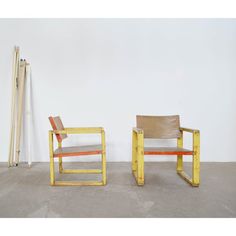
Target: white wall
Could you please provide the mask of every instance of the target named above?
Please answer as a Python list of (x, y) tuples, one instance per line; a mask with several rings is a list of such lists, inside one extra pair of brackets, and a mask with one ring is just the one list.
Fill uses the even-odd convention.
[[(236, 20), (224, 19), (116, 19), (53, 19), (36, 20), (0, 19), (0, 98), (0, 161), (7, 161), (9, 138), (10, 113), (12, 51), (14, 45), (19, 45), (21, 49), (21, 56), (29, 61), (32, 65), (34, 122), (33, 126), (34, 138), (34, 152), (33, 161), (48, 161), (48, 131), (50, 127), (47, 116), (60, 114), (66, 126), (104, 126), (106, 131), (107, 145), (107, 161), (131, 161), (131, 129), (135, 124), (135, 114), (157, 115), (180, 114), (182, 126), (197, 128), (201, 130), (201, 161), (236, 161), (235, 149), (236, 141)], [(75, 144), (82, 139), (77, 137), (65, 144)], [(176, 158), (167, 158), (163, 160), (173, 160)], [(190, 145), (189, 136), (186, 145)], [(161, 157), (152, 157), (154, 161)], [(167, 141), (167, 146), (173, 143)]]

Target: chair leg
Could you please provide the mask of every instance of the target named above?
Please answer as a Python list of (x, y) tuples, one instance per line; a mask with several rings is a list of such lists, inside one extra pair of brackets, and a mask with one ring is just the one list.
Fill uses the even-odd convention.
[(138, 147), (137, 164), (137, 181), (138, 185), (142, 186), (143, 184), (144, 186), (144, 147), (143, 134), (138, 134)]
[(105, 151), (102, 155), (102, 175), (103, 185), (106, 185), (107, 180), (106, 179), (106, 156)]
[(132, 171), (135, 172), (137, 171), (137, 136), (136, 132), (133, 131), (132, 134)]
[[(59, 157), (59, 173), (62, 174), (63, 172), (62, 159), (62, 157)], [(62, 142), (58, 142), (58, 148), (62, 148)]]
[(50, 156), (50, 182), (52, 186), (55, 184), (55, 178), (54, 163), (54, 158)]
[(177, 173), (181, 172), (182, 170), (183, 172), (183, 155), (178, 155), (177, 158)]
[(59, 161), (59, 173), (63, 173), (63, 169), (62, 158), (60, 156)]
[(137, 168), (138, 166), (137, 175), (137, 182), (139, 186), (144, 185), (144, 156), (143, 154), (139, 154), (138, 157), (138, 163)]
[(102, 137), (102, 177), (103, 185), (106, 185), (107, 180), (106, 177), (106, 152), (105, 137), (105, 131), (103, 130), (101, 135)]
[(192, 174), (192, 178), (193, 186), (199, 186), (200, 182), (200, 136), (199, 132), (194, 132), (193, 140), (194, 152), (193, 159)]
[[(183, 172), (183, 155), (178, 155), (177, 158), (177, 173), (181, 172), (182, 170)], [(181, 132), (181, 136), (177, 139), (177, 147), (182, 148), (183, 146), (183, 132)]]
[(181, 171), (179, 168), (179, 171), (177, 166), (177, 172), (183, 179), (194, 187), (198, 187), (200, 183), (200, 133), (197, 131), (193, 133), (193, 150), (194, 154), (193, 155), (192, 172), (192, 178), (185, 173), (183, 169)]
[(53, 133), (49, 131), (49, 144), (50, 160), (50, 183), (52, 186), (55, 185), (55, 175), (54, 164), (53, 149)]

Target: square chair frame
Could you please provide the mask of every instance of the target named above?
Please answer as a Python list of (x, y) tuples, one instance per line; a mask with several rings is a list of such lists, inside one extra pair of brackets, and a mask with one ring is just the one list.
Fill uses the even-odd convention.
[[(138, 185), (140, 186), (144, 185), (144, 154), (151, 155), (177, 155), (177, 168), (176, 166), (177, 174), (180, 176), (193, 187), (198, 187), (200, 183), (200, 131), (198, 130), (180, 127), (180, 136), (177, 140), (177, 148), (183, 148), (183, 132), (188, 132), (192, 133), (193, 141), (193, 149), (190, 153), (182, 152), (165, 152), (167, 153), (161, 152), (162, 153), (153, 152), (145, 153), (144, 148), (144, 131), (139, 128), (133, 128), (132, 135), (132, 172)], [(192, 177), (185, 173), (183, 169), (183, 155), (192, 155)]]
[[(105, 136), (105, 132), (103, 128), (101, 127), (82, 127), (78, 128), (65, 128), (62, 130), (50, 130), (49, 133), (49, 143), (50, 165), (50, 182), (51, 186), (101, 186), (106, 185), (106, 151)], [(97, 134), (95, 133), (100, 133), (101, 135), (102, 152), (94, 151), (90, 151), (89, 155), (101, 154), (102, 156), (102, 169), (63, 169), (62, 160), (62, 156), (64, 155), (59, 156), (55, 156), (54, 153), (53, 146), (54, 148), (53, 141), (53, 134), (57, 135), (58, 134)], [(102, 174), (102, 181), (56, 181), (55, 179), (55, 175), (54, 158), (59, 158), (59, 173), (64, 174)], [(62, 148), (62, 143), (58, 141), (58, 148)], [(77, 155), (88, 155), (88, 152), (84, 153), (82, 152)]]

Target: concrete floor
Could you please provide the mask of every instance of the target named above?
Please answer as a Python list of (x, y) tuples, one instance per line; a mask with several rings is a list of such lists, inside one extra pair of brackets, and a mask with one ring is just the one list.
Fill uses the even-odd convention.
[[(130, 163), (108, 163), (108, 184), (104, 187), (49, 187), (49, 163), (35, 163), (30, 170), (25, 164), (15, 168), (8, 169), (5, 164), (0, 164), (0, 217), (236, 217), (236, 163), (201, 163), (201, 184), (199, 188), (194, 188), (187, 184), (175, 173), (175, 162), (162, 162), (158, 163), (145, 163), (145, 172), (146, 184), (142, 187), (138, 187), (130, 171)], [(57, 176), (67, 179), (72, 178), (77, 179), (78, 175)], [(80, 166), (84, 167), (85, 164), (73, 163), (73, 166)], [(95, 164), (90, 163), (86, 163), (89, 168), (93, 168)], [(190, 165), (187, 163), (186, 168), (190, 171)], [(66, 166), (71, 166), (71, 163), (67, 163)]]

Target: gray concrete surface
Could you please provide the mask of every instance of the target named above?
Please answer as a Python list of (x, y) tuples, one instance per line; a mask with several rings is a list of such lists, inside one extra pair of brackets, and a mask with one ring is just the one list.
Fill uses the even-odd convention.
[[(130, 171), (130, 163), (108, 163), (108, 184), (104, 187), (49, 187), (49, 163), (34, 163), (30, 170), (25, 164), (15, 168), (8, 169), (5, 163), (0, 163), (0, 217), (236, 217), (236, 163), (201, 163), (201, 184), (199, 188), (194, 188), (190, 186), (185, 182), (175, 173), (175, 162), (163, 162), (159, 163), (145, 163), (145, 170), (146, 171), (145, 178), (146, 184), (142, 187), (138, 187)], [(85, 167), (85, 164), (91, 168), (98, 164), (87, 163), (69, 163), (65, 166)], [(71, 179), (85, 178), (83, 176), (73, 175), (57, 175), (58, 178)], [(188, 163), (186, 167), (189, 172), (191, 167)]]

